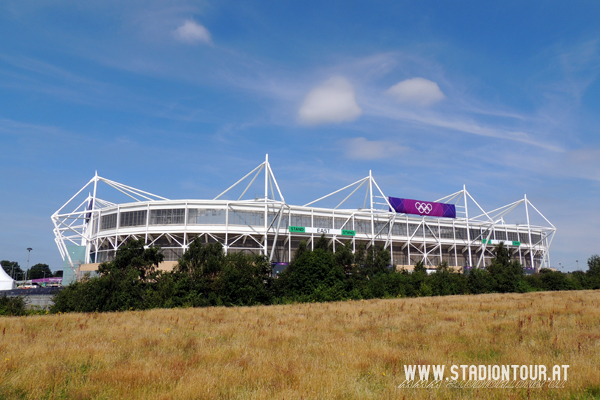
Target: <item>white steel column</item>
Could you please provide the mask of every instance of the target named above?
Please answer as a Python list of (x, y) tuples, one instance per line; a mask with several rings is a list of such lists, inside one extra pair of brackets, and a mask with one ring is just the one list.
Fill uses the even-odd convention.
[(453, 240), (454, 254), (455, 262), (455, 266), (458, 266), (457, 255), (457, 246), (456, 242), (455, 225), (455, 220), (452, 221)]
[(183, 242), (182, 255), (186, 252), (188, 247), (187, 238), (187, 227), (189, 212), (189, 204), (187, 200), (185, 203), (185, 208), (184, 219), (185, 217), (184, 224), (184, 229)]
[(405, 214), (406, 226), (407, 248), (408, 249), (407, 254), (408, 256), (407, 265), (411, 265), (411, 259), (410, 255), (411, 245), (411, 238), (412, 236), (409, 230), (408, 216), (406, 215)]
[(226, 210), (225, 221), (225, 246), (224, 246), (226, 256), (228, 253), (228, 245), (229, 221), (229, 216), (230, 206), (229, 201), (226, 205), (225, 212)]
[(264, 200), (265, 204), (264, 219), (264, 255), (268, 257), (268, 234), (267, 230), (268, 224), (268, 201), (267, 203), (268, 195), (268, 173), (269, 168), (268, 161), (268, 154), (266, 154), (265, 165), (265, 170), (264, 193), (265, 195)]
[(468, 254), (469, 258), (469, 267), (471, 268), (473, 267), (472, 262), (471, 246), (470, 233), (469, 219), (468, 212), (468, 206), (466, 190), (466, 185), (463, 185), (463, 194), (465, 210), (466, 219), (467, 235)]
[(373, 202), (373, 183), (372, 172), (373, 171), (369, 170), (369, 187), (370, 205), (371, 227), (371, 246), (374, 246), (375, 234), (374, 227), (374, 223)]
[[(86, 242), (86, 246), (85, 263), (90, 263), (91, 242), (90, 238), (91, 238), (93, 234), (94, 218), (95, 217), (94, 212), (96, 205), (96, 200), (98, 176), (97, 171), (95, 171), (94, 181), (94, 185), (92, 199), (92, 206), (90, 212), (90, 218), (88, 222), (88, 226), (86, 228), (86, 238), (82, 238), (82, 242), (84, 239)], [(89, 226), (91, 222), (91, 227)]]
[(145, 239), (144, 244), (147, 245), (148, 245), (148, 231), (149, 227), (150, 211), (150, 205), (148, 202), (147, 207), (147, 211), (145, 229)]
[(290, 264), (292, 259), (291, 252), (292, 248), (291, 243), (291, 233), (289, 227), (291, 224), (291, 218), (292, 216), (291, 207), (288, 211), (288, 255), (288, 261)]
[(529, 247), (531, 266), (535, 270), (534, 260), (533, 253), (533, 245), (531, 235), (531, 228), (529, 214), (528, 206), (528, 202), (526, 194), (524, 195), (525, 205), (526, 215), (527, 219), (528, 235)]
[[(314, 209), (311, 208), (311, 228), (314, 227)], [(311, 233), (311, 241), (310, 239), (311, 245), (311, 251), (314, 251), (314, 233)]]

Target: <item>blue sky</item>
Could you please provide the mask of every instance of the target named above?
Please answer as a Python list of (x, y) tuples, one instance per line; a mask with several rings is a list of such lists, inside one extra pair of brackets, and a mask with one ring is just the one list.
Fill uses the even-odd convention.
[(589, 256), (600, 252), (600, 112), (600, 3), (594, 1), (402, 2), (340, 2), (60, 1), (5, 1), (0, 3), (0, 171), (0, 258), (27, 263), (26, 247), (32, 247), (31, 264), (44, 262), (59, 270), (62, 262), (54, 242), (50, 215), (92, 178), (96, 169), (101, 176), (170, 198), (212, 198), (268, 156), (288, 203), (303, 204), (366, 176), (370, 168), (386, 195), (431, 200), (459, 191), (463, 184), (483, 207), (489, 210), (520, 199), (525, 195), (559, 229), (551, 249), (551, 264), (583, 269)]

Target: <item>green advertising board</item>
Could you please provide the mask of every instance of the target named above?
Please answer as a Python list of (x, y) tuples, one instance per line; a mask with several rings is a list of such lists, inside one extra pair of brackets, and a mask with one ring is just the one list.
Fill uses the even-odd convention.
[(356, 231), (352, 230), (346, 230), (323, 228), (317, 228), (294, 226), (289, 226), (289, 232), (294, 233), (312, 233), (321, 235), (322, 234), (335, 235), (352, 236), (356, 236)]

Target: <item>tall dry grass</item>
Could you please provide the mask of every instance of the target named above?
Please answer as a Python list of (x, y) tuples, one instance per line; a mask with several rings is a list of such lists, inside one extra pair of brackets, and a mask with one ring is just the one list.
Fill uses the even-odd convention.
[[(443, 297), (236, 308), (182, 309), (100, 314), (72, 314), (0, 318), (0, 398), (53, 399), (124, 398), (133, 399), (292, 399), (527, 398), (584, 398), (600, 393), (600, 291), (567, 292)], [(569, 378), (564, 389), (449, 389), (397, 389), (404, 378), (403, 364), (477, 364), (570, 364)]]

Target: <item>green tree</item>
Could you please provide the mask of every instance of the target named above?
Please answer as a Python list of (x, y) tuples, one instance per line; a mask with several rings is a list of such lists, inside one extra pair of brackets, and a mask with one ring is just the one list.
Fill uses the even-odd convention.
[(425, 282), (423, 282), (420, 287), (419, 289), (419, 293), (418, 295), (422, 297), (432, 296), (433, 295), (433, 291), (429, 285)]
[(466, 293), (467, 281), (463, 274), (456, 273), (448, 267), (447, 262), (443, 261), (437, 268), (435, 273), (430, 276), (428, 280), (433, 294), (437, 296), (454, 295), (462, 294)]
[(164, 275), (158, 283), (159, 291), (162, 295), (164, 306), (168, 307), (179, 306), (199, 306), (222, 305), (222, 300), (218, 297), (219, 287), (219, 278), (226, 262), (222, 244), (218, 243), (205, 244), (196, 238), (190, 243), (188, 249), (179, 260), (170, 276)]
[(363, 269), (366, 263), (366, 251), (364, 243), (359, 243), (357, 247), (356, 251), (354, 254), (354, 261), (358, 269), (361, 270)]
[(508, 247), (507, 249), (502, 242), (493, 249), (494, 256), (489, 267), (487, 269), (492, 280), (493, 290), (501, 293), (514, 292), (518, 291), (518, 289), (523, 278), (523, 269), (519, 262), (515, 260), (511, 261)]
[(582, 271), (578, 270), (580, 271), (575, 271), (569, 274), (570, 275), (570, 279), (574, 282), (575, 286), (580, 289), (588, 289), (589, 287), (588, 278), (587, 274)]
[(38, 263), (31, 267), (28, 271), (26, 275), (28, 280), (29, 279), (38, 279), (52, 277), (52, 272), (47, 264)]
[(296, 260), (301, 257), (304, 253), (309, 251), (306, 241), (302, 240), (299, 244), (297, 249), (294, 255), (292, 262)]
[(14, 279), (17, 280), (23, 279), (22, 277), (24, 276), (24, 272), (19, 265), (19, 263), (14, 261), (2, 260), (0, 263), (5, 272)]
[(467, 277), (467, 285), (469, 293), (474, 294), (479, 294), (488, 293), (493, 290), (493, 286), (491, 281), (491, 277), (486, 269), (478, 268), (473, 268), (468, 272)]
[(576, 287), (573, 281), (569, 279), (567, 275), (559, 271), (553, 271), (549, 269), (542, 269), (539, 273), (544, 290), (553, 291), (570, 290), (574, 290)]
[(146, 247), (143, 240), (133, 240), (121, 245), (112, 261), (103, 263), (99, 266), (99, 277), (81, 281), (70, 285), (55, 296), (52, 311), (57, 312), (77, 311), (82, 312), (105, 311), (117, 311), (133, 309), (145, 309), (156, 305), (150, 302), (153, 285), (161, 275), (157, 270), (158, 264), (165, 258), (157, 247)]
[(428, 277), (427, 272), (425, 265), (422, 261), (418, 261), (415, 265), (413, 270), (410, 276), (410, 283), (412, 287), (416, 290), (420, 290), (421, 285), (426, 281)]
[(334, 254), (320, 248), (313, 251), (304, 251), (282, 272), (277, 280), (277, 286), (279, 295), (283, 297), (289, 297), (296, 298), (304, 296), (305, 299), (313, 293), (320, 286), (322, 286), (321, 291), (335, 286), (344, 282), (345, 275), (342, 267), (336, 264)]
[(0, 316), (21, 316), (26, 314), (26, 304), (22, 296), (13, 297), (9, 297), (5, 295), (0, 296)]
[(222, 245), (219, 243), (203, 244), (199, 239), (193, 240), (188, 249), (179, 260), (177, 265), (175, 266), (174, 271), (181, 274), (185, 274), (194, 280), (207, 279), (211, 280), (215, 278), (222, 269), (225, 257)]
[[(354, 261), (354, 255), (352, 252), (352, 242), (348, 240), (345, 244), (337, 246), (335, 254), (335, 261), (338, 266), (342, 268), (347, 276), (353, 273), (355, 268)], [(356, 268), (356, 272), (358, 271)]]
[(131, 240), (120, 246), (112, 261), (100, 264), (98, 271), (101, 276), (121, 276), (125, 274), (133, 273), (143, 282), (152, 277), (153, 273), (157, 271), (159, 263), (163, 261), (164, 255), (160, 252), (160, 248), (155, 246), (146, 247), (142, 239), (138, 240)]
[(382, 273), (386, 273), (390, 272), (389, 266), (391, 261), (391, 256), (389, 250), (385, 249), (381, 246), (372, 245), (366, 250), (366, 254), (364, 264), (362, 270), (364, 276), (372, 277), (378, 274)]
[(600, 255), (592, 255), (588, 260), (587, 265), (588, 263), (588, 270), (586, 273), (586, 287), (589, 289), (600, 289)]
[(315, 242), (314, 247), (315, 251), (316, 249), (320, 249), (327, 252), (331, 250), (329, 246), (329, 242), (327, 238), (326, 238), (324, 234), (322, 234), (319, 239)]
[(598, 255), (593, 255), (588, 259), (587, 263), (588, 265), (588, 269), (587, 273), (590, 275), (596, 276), (600, 276), (600, 256)]
[(219, 297), (225, 305), (236, 305), (240, 306), (247, 305), (270, 304), (272, 299), (271, 286), (271, 266), (267, 257), (260, 255), (236, 253), (226, 255), (223, 270), (218, 280)]
[[(368, 281), (368, 294), (376, 298), (395, 298), (399, 296), (403, 297), (409, 295), (406, 290), (409, 285), (410, 275), (406, 271), (398, 272), (390, 271), (392, 272), (378, 274)], [(411, 295), (415, 296), (415, 294), (411, 285)]]

